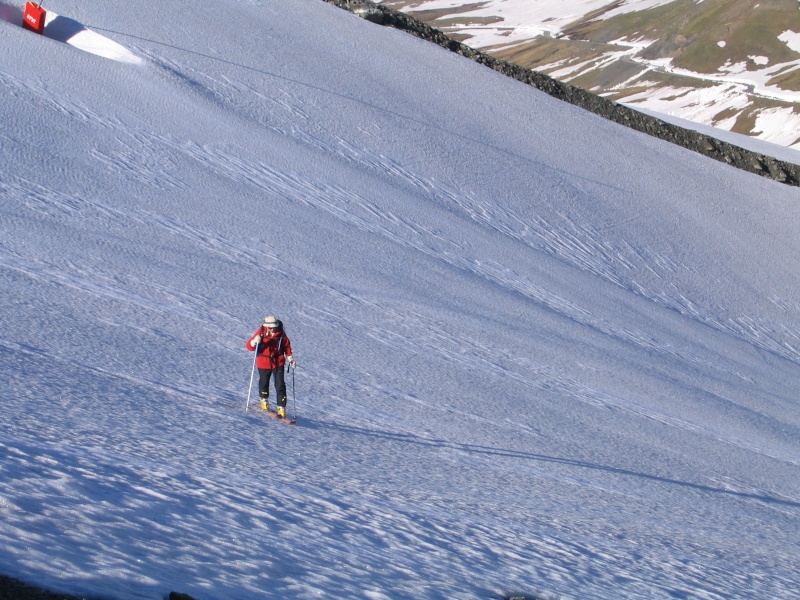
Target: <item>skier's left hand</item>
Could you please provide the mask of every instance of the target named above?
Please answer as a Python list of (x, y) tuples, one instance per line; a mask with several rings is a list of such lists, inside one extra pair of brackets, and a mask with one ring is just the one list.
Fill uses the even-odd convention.
[(296, 369), (297, 367), (297, 365), (295, 359), (294, 360), (293, 356), (289, 356), (288, 359), (291, 368)]

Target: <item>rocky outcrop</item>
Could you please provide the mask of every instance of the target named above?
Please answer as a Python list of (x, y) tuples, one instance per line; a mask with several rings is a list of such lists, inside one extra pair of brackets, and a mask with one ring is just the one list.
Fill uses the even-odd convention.
[[(67, 594), (49, 591), (34, 585), (28, 584), (10, 576), (0, 575), (0, 600), (90, 600), (92, 599), (84, 596), (79, 597)], [(190, 595), (175, 592), (171, 592), (164, 600), (194, 600)]]
[(800, 186), (800, 166), (748, 150), (698, 132), (671, 124), (608, 99), (515, 64), (495, 58), (483, 52), (469, 47), (407, 14), (367, 0), (324, 0), (375, 23), (405, 31), (486, 66), (553, 96), (630, 128), (672, 143), (745, 171), (766, 177), (788, 185)]

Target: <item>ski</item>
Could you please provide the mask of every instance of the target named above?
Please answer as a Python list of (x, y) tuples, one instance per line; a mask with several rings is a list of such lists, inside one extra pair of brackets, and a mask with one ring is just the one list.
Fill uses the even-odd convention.
[(279, 416), (277, 412), (272, 410), (267, 410), (262, 412), (264, 412), (272, 417), (285, 423), (291, 425), (296, 425), (296, 419), (292, 420), (288, 416), (284, 417)]

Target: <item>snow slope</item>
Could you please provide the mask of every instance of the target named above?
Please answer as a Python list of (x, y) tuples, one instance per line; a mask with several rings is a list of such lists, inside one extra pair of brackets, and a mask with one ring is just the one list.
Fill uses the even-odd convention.
[[(800, 539), (800, 317), (796, 300), (800, 277), (798, 190), (743, 173), (595, 117), (418, 39), (376, 26), (317, 0), (184, 3), (53, 1), (47, 7), (142, 60), (121, 62), (0, 21), (0, 224), (2, 420), (0, 430), (0, 572), (66, 592), (114, 598), (162, 598), (170, 589), (210, 598), (490, 598), (513, 592), (552, 598), (798, 598)], [(300, 423), (291, 428), (244, 407), (252, 359), (243, 344), (268, 313), (284, 319), (298, 360), (290, 404)]]

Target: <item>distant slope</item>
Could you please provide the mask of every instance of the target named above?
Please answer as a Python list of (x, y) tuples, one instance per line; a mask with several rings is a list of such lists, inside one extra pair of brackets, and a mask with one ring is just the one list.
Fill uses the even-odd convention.
[(325, 0), (373, 22), (405, 31), (545, 92), (550, 95), (630, 128), (694, 151), (737, 168), (795, 186), (800, 185), (800, 152), (753, 138), (676, 118), (631, 108), (565, 82), (561, 82), (541, 72), (527, 69), (515, 63), (500, 59), (470, 47), (408, 14), (365, 0)]
[(422, 20), (476, 48), (481, 48), (492, 54), (634, 106), (733, 131), (785, 146), (800, 148), (800, 12), (795, 0), (769, 0), (755, 3), (743, 0), (686, 0), (638, 2), (589, 1), (585, 2), (500, 2), (493, 0), (476, 4), (456, 5), (434, 1), (413, 2), (392, 0), (384, 4), (409, 11)]

